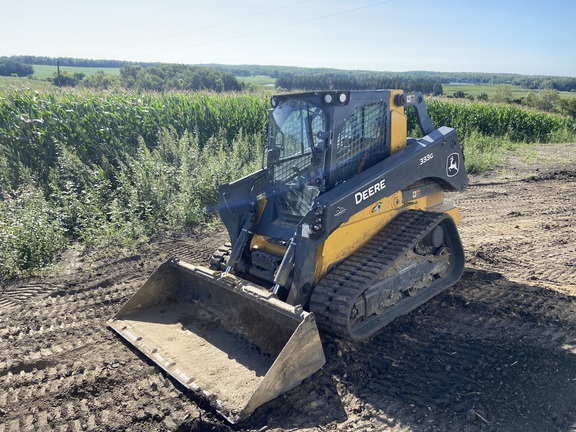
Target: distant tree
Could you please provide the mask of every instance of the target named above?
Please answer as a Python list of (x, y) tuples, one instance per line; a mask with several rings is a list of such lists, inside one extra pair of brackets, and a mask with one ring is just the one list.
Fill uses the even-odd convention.
[(507, 103), (511, 103), (513, 99), (513, 90), (511, 85), (498, 85), (495, 92), (492, 97), (491, 100), (494, 102)]
[(65, 71), (59, 73), (54, 73), (53, 78), (48, 79), (55, 85), (61, 87), (74, 87), (78, 85), (84, 78), (86, 74), (77, 72), (73, 73)]
[(140, 90), (164, 91), (173, 90), (210, 90), (218, 92), (229, 91), (240, 91), (243, 87), (234, 76), (230, 74), (216, 69), (204, 67), (194, 67), (183, 65), (164, 64), (160, 65), (155, 65), (148, 68), (132, 65), (125, 65), (120, 70), (120, 84), (125, 87)]
[(107, 89), (111, 88), (118, 83), (119, 79), (111, 74), (108, 74), (103, 71), (98, 71), (84, 78), (81, 83), (81, 87), (86, 87), (106, 90)]
[(489, 98), (487, 93), (484, 92), (477, 95), (477, 100), (484, 101), (488, 101)]
[(539, 103), (537, 107), (543, 110), (552, 112), (558, 109), (560, 105), (560, 95), (558, 91), (553, 89), (549, 89), (547, 90), (543, 90), (539, 92)]
[(143, 70), (142, 66), (132, 65), (125, 65), (120, 68), (120, 75), (121, 81), (123, 86), (130, 88), (135, 86), (139, 76)]
[(568, 99), (561, 99), (560, 102), (560, 110), (562, 114), (568, 115), (573, 117), (576, 118), (576, 97), (572, 97)]
[(554, 89), (555, 87), (555, 80), (552, 78), (547, 78), (540, 81), (539, 86), (540, 89)]
[(455, 92), (454, 91), (453, 96), (455, 98), (464, 98), (468, 95), (466, 93), (461, 90), (459, 90)]
[(542, 90), (536, 92), (531, 92), (524, 98), (523, 103), (528, 106), (541, 110), (551, 112), (560, 110), (560, 103), (561, 99), (558, 91), (550, 89)]
[(27, 64), (22, 63), (10, 60), (6, 58), (0, 58), (0, 76), (14, 76), (23, 77), (34, 74), (34, 70), (32, 66)]
[(439, 82), (435, 82), (432, 89), (432, 94), (436, 96), (444, 95), (443, 94), (443, 88), (441, 83)]

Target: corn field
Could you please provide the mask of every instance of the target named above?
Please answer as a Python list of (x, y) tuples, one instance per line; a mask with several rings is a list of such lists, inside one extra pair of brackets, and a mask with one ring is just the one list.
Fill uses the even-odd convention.
[(179, 136), (187, 131), (196, 134), (201, 147), (210, 138), (222, 132), (228, 143), (241, 132), (248, 135), (260, 133), (266, 129), (268, 101), (263, 97), (255, 95), (228, 95), (204, 93), (132, 94), (115, 94), (80, 92), (35, 92), (18, 90), (0, 94), (0, 156), (9, 169), (1, 172), (3, 188), (10, 186), (14, 189), (21, 181), (21, 169), (28, 168), (37, 182), (45, 184), (58, 156), (57, 148), (62, 145), (69, 149), (85, 164), (102, 167), (110, 174), (127, 155), (134, 156), (141, 138), (150, 149), (154, 147), (161, 128), (172, 128)]
[[(439, 98), (430, 98), (426, 103), (434, 125), (443, 125), (455, 128), (458, 132), (461, 139), (466, 139), (470, 134), (477, 133), (484, 136), (497, 137), (506, 137), (515, 142), (548, 142), (560, 135), (576, 135), (576, 120), (569, 117), (523, 108), (517, 105), (480, 102), (472, 102), (465, 100), (451, 100)], [(416, 123), (415, 115), (411, 113), (410, 117), (413, 127)]]
[(7, 91), (0, 96), (0, 280), (24, 276), (48, 263), (58, 251), (71, 242), (110, 251), (135, 247), (158, 229), (174, 229), (207, 220), (215, 208), (218, 186), (255, 170), (260, 160), (267, 122), (268, 99), (262, 96), (246, 94), (174, 93), (116, 94), (77, 92), (60, 92)]
[[(58, 252), (73, 242), (111, 254), (120, 249), (134, 249), (159, 229), (172, 230), (211, 219), (217, 200), (217, 186), (256, 170), (260, 162), (267, 124), (268, 97), (262, 94), (156, 93), (108, 93), (104, 92), (5, 90), (0, 92), (0, 281), (32, 274), (50, 263)], [(428, 106), (434, 124), (455, 127), (464, 143), (467, 167), (471, 171), (481, 171), (489, 168), (499, 153), (512, 141), (543, 142), (564, 137), (572, 141), (576, 135), (576, 122), (572, 119), (523, 109), (512, 106), (429, 99)], [(415, 128), (415, 115), (409, 112), (410, 131)]]

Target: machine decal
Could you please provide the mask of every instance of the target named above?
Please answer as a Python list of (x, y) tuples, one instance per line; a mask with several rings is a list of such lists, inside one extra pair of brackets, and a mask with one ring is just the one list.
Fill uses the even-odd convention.
[(434, 154), (432, 153), (430, 153), (424, 156), (425, 157), (420, 158), (420, 165), (422, 165), (424, 164), (432, 159)]
[(386, 178), (383, 179), (360, 192), (355, 193), (355, 201), (356, 205), (360, 204), (361, 202), (365, 200), (386, 188)]
[(346, 208), (339, 206), (338, 206), (335, 213), (334, 217), (338, 217), (345, 213), (346, 212)]
[(457, 175), (459, 171), (460, 163), (460, 157), (459, 153), (453, 153), (448, 156), (447, 160), (446, 171), (448, 177), (453, 177)]

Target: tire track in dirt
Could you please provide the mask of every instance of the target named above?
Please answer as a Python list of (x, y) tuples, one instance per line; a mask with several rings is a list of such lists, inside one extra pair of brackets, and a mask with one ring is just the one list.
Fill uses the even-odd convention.
[[(183, 394), (176, 392), (173, 384), (119, 341), (105, 326), (106, 319), (112, 316), (126, 299), (143, 283), (155, 264), (145, 271), (138, 272), (144, 265), (139, 257), (96, 268), (88, 283), (83, 280), (70, 283), (71, 288), (52, 292), (47, 296), (32, 298), (27, 306), (17, 305), (11, 307), (11, 313), (2, 315), (0, 319), (0, 385), (3, 391), (0, 397), (0, 430), (112, 430), (135, 427), (142, 430), (158, 430), (159, 424), (167, 430), (182, 422), (191, 412), (197, 415), (195, 407)], [(192, 411), (187, 411), (179, 400), (183, 400)]]
[(465, 217), (461, 223), (460, 230), (470, 264), (478, 268), (499, 271), (512, 280), (533, 283), (568, 292), (576, 285), (576, 227), (574, 223), (574, 209), (576, 205), (576, 176), (573, 171), (560, 171), (540, 175), (521, 180), (495, 184), (485, 183), (472, 184), (469, 192), (462, 194), (455, 194), (449, 198), (461, 209)]
[(7, 287), (0, 293), (0, 308), (5, 308), (24, 303), (32, 297), (47, 294), (64, 286), (60, 285), (49, 286), (42, 283), (31, 284), (14, 284)]
[(187, 232), (185, 238), (180, 237), (164, 238), (154, 247), (160, 249), (167, 258), (171, 257), (175, 257), (192, 264), (208, 266), (211, 257), (218, 247), (229, 241), (226, 230), (222, 227), (218, 229), (211, 229), (210, 232), (201, 233), (197, 233), (193, 231)]
[(134, 430), (174, 430), (189, 417), (197, 418), (199, 414), (196, 404), (153, 366), (119, 340), (106, 326), (106, 320), (113, 316), (121, 306), (145, 281), (166, 256), (178, 256), (187, 251), (186, 258), (196, 257), (196, 262), (208, 261), (215, 248), (212, 239), (203, 238), (203, 246), (193, 248), (190, 238), (170, 243), (170, 248), (157, 248), (163, 251), (150, 261), (150, 257), (134, 256), (90, 267), (83, 272), (61, 278), (49, 278), (35, 284), (39, 288), (26, 291), (27, 295), (15, 297), (11, 292), (4, 292), (2, 298), (10, 300), (0, 304), (0, 378), (0, 431), (16, 430), (114, 430), (127, 428)]
[[(387, 430), (548, 430), (567, 430), (576, 420), (576, 414), (572, 408), (576, 402), (576, 349), (576, 303), (573, 298), (544, 289), (509, 282), (499, 274), (468, 270), (461, 282), (411, 314), (394, 322), (373, 338), (361, 344), (348, 343), (324, 337), (328, 362), (320, 374), (311, 378), (301, 390), (297, 389), (280, 401), (273, 401), (256, 413), (249, 428), (254, 431), (266, 424), (274, 429), (285, 430), (323, 425), (328, 430), (334, 426), (343, 430), (368, 430), (385, 426)], [(286, 406), (300, 406), (300, 396), (309, 394), (302, 403), (309, 405), (296, 422), (286, 420)], [(340, 398), (340, 407), (331, 411), (327, 420), (322, 408), (338, 406), (332, 399), (332, 391), (325, 395), (317, 388), (336, 388)], [(549, 412), (542, 400), (554, 401), (555, 411)]]

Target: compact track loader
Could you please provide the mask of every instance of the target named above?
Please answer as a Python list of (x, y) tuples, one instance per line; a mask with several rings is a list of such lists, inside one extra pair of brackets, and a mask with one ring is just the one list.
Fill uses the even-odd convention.
[[(120, 335), (186, 387), (207, 397), (221, 414), (233, 423), (246, 418), (259, 406), (295, 386), (319, 369), (325, 362), (318, 329), (356, 342), (367, 338), (395, 319), (429, 300), (461, 278), (465, 259), (456, 224), (462, 219), (458, 210), (444, 201), (444, 191), (462, 191), (468, 186), (462, 151), (455, 129), (445, 127), (434, 129), (421, 93), (404, 93), (398, 90), (329, 91), (279, 95), (271, 98), (268, 141), (263, 153), (262, 170), (219, 188), (219, 214), (229, 234), (230, 244), (216, 251), (207, 269), (172, 258), (161, 266), (108, 324)], [(423, 138), (407, 138), (405, 107), (414, 108)]]

